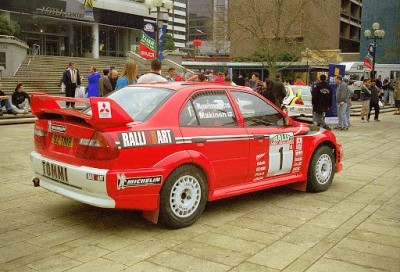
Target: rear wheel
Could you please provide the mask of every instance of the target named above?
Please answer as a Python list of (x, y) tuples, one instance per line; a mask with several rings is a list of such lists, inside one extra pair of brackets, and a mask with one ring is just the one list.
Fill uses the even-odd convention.
[(160, 199), (160, 222), (165, 225), (172, 228), (183, 228), (191, 225), (199, 218), (205, 207), (207, 200), (207, 185), (203, 174), (200, 170), (193, 166), (185, 165), (174, 170), (167, 179), (161, 190)]
[(321, 192), (327, 190), (331, 184), (334, 176), (334, 161), (335, 163), (334, 155), (332, 149), (327, 146), (320, 146), (314, 153), (311, 160), (308, 172), (307, 187), (307, 191), (312, 192)]

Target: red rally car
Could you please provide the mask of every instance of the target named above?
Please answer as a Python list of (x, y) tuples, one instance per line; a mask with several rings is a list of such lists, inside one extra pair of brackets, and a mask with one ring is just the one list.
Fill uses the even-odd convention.
[[(341, 171), (343, 154), (341, 146), (330, 131), (294, 121), (273, 104), (256, 93), (243, 87), (214, 83), (187, 83), (139, 84), (126, 87), (105, 97), (93, 97), (86, 99), (59, 97), (38, 93), (32, 94), (32, 112), (38, 117), (34, 129), (35, 150), (31, 154), (31, 163), (34, 173), (34, 184), (72, 199), (99, 207), (142, 210), (144, 217), (153, 222), (160, 222), (171, 228), (181, 228), (193, 224), (204, 210), (206, 202), (292, 183), (296, 189), (314, 192), (325, 191), (331, 185), (335, 172)], [(60, 106), (66, 101), (82, 103), (88, 106), (82, 110), (65, 109)]]

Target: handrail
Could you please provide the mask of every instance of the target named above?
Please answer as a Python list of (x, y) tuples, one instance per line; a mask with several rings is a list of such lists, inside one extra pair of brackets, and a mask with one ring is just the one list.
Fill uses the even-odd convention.
[(38, 53), (40, 54), (40, 45), (36, 44), (33, 44), (33, 51), (34, 49), (33, 57), (29, 59), (27, 66), (29, 66), (31, 61), (35, 59), (35, 58)]
[[(177, 72), (182, 73), (184, 73), (185, 68), (186, 69), (186, 73), (191, 75), (185, 75), (190, 77), (195, 74), (195, 72), (189, 69), (188, 69), (181, 65), (169, 59), (163, 59), (163, 62), (167, 64), (170, 67), (175, 68)], [(150, 61), (145, 59), (138, 54), (132, 51), (128, 51), (126, 54), (126, 57), (131, 58), (138, 62), (139, 65), (148, 65), (149, 62)]]

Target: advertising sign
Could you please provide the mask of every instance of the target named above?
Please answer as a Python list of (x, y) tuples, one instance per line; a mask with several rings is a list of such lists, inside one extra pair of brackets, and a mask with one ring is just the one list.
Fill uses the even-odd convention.
[(167, 24), (164, 23), (161, 28), (159, 33), (158, 48), (158, 59), (162, 60), (163, 58), (164, 60), (163, 51), (163, 44), (167, 30)]
[(345, 74), (345, 65), (330, 64), (329, 66), (328, 79), (329, 84), (332, 89), (332, 93), (333, 97), (332, 102), (332, 106), (326, 113), (325, 122), (328, 124), (338, 124), (337, 106), (336, 93), (337, 89), (337, 85), (335, 79), (336, 75), (341, 75), (343, 78)]
[(139, 55), (144, 58), (147, 59), (153, 59), (156, 57), (155, 52), (155, 41), (156, 23), (154, 20), (144, 19), (144, 28), (141, 34), (140, 42), (139, 47)]

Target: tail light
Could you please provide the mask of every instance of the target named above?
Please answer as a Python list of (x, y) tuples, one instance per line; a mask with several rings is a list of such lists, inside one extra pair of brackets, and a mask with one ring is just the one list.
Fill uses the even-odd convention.
[(295, 102), (296, 105), (304, 105), (304, 103), (301, 99), (297, 99)]
[(34, 139), (35, 149), (45, 149), (45, 139), (46, 133), (42, 130), (36, 127), (35, 126), (34, 133)]
[(80, 139), (76, 155), (79, 158), (85, 159), (100, 160), (109, 160), (117, 158), (119, 154), (119, 151), (115, 143), (108, 134), (99, 132), (95, 132), (91, 139), (86, 139), (84, 138)]

